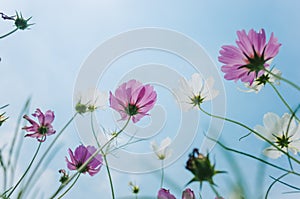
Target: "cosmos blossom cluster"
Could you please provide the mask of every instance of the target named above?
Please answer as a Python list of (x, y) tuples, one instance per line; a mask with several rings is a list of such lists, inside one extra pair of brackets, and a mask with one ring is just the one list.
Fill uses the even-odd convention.
[[(247, 32), (243, 30), (237, 31), (237, 38), (236, 45), (225, 45), (221, 47), (219, 60), (222, 64), (221, 69), (226, 80), (242, 81), (248, 92), (259, 93), (268, 83), (273, 88), (289, 111), (281, 116), (271, 112), (266, 113), (262, 120), (263, 125), (257, 125), (253, 128), (232, 119), (211, 114), (203, 108), (203, 104), (218, 97), (219, 92), (215, 87), (215, 80), (211, 77), (204, 77), (199, 73), (193, 73), (189, 79), (183, 77), (178, 80), (178, 87), (174, 91), (178, 107), (184, 111), (199, 111), (211, 117), (227, 121), (244, 128), (260, 140), (269, 145), (263, 152), (265, 156), (275, 159), (286, 156), (291, 169), (284, 168), (256, 157), (252, 155), (228, 148), (218, 141), (213, 140), (224, 148), (258, 160), (291, 175), (300, 175), (293, 168), (292, 164), (300, 165), (298, 153), (300, 152), (300, 128), (297, 110), (293, 110), (282, 97), (276, 87), (282, 80), (288, 83), (299, 92), (298, 86), (281, 77), (282, 73), (270, 64), (278, 53), (281, 45), (272, 32), (268, 42), (264, 28), (257, 32), (252, 29)], [(58, 138), (77, 115), (83, 116), (103, 108), (108, 103), (110, 108), (119, 114), (121, 121), (125, 121), (125, 126), (118, 131), (113, 132), (112, 136), (101, 146), (96, 138), (97, 146), (80, 144), (74, 149), (69, 148), (65, 156), (65, 162), (68, 172), (63, 168), (58, 170), (62, 177), (59, 179), (60, 185), (50, 198), (63, 198), (82, 174), (94, 176), (106, 167), (110, 182), (112, 198), (116, 198), (106, 156), (108, 155), (104, 149), (111, 147), (112, 141), (121, 134), (130, 122), (136, 124), (145, 117), (150, 117), (151, 110), (155, 107), (158, 97), (155, 87), (138, 80), (133, 79), (120, 84), (115, 90), (108, 93), (93, 91), (92, 96), (88, 94), (81, 96), (75, 107), (75, 114), (61, 131), (57, 131), (54, 124), (55, 116), (53, 109), (44, 112), (38, 107), (30, 117), (26, 113), (23, 117), (29, 124), (21, 128), (26, 131), (25, 137), (37, 139), (38, 147), (32, 160), (23, 176), (19, 178), (19, 181), (10, 188), (4, 187), (4, 191), (0, 196), (7, 199), (15, 195), (22, 197), (35, 174), (35, 171), (17, 195), (16, 191), (24, 177), (31, 168), (42, 144), (46, 142), (48, 137), (56, 136), (51, 143), (33, 171), (37, 170)], [(222, 199), (227, 198), (219, 192), (214, 176), (227, 172), (217, 169), (216, 163), (211, 161), (210, 154), (204, 154), (196, 147), (189, 153), (185, 166), (186, 171), (191, 173), (192, 178), (186, 181), (186, 186), (180, 191), (181, 195), (176, 197), (172, 192), (172, 188), (165, 187), (163, 180), (164, 167), (162, 166), (162, 176), (160, 186), (153, 195), (158, 199), (193, 199), (200, 198), (203, 190), (193, 190), (188, 186), (192, 183), (199, 183), (200, 187), (205, 183), (209, 184), (215, 199)], [(166, 136), (159, 145), (154, 141), (149, 142), (158, 161), (162, 163), (172, 155), (171, 138)], [(139, 197), (139, 187), (131, 182), (132, 193), (135, 198)], [(3, 112), (0, 116), (0, 126), (8, 119)], [(245, 198), (245, 193), (239, 193), (236, 198)], [(4, 169), (4, 164), (1, 158), (1, 164)]]

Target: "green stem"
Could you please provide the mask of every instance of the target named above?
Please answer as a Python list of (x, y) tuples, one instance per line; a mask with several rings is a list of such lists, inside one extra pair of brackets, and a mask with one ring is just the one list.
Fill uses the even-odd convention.
[[(288, 162), (291, 170), (294, 171), (290, 157), (291, 156), (287, 156)], [(288, 149), (287, 150), (288, 152)]]
[(283, 150), (275, 144), (263, 136), (259, 133), (255, 131), (247, 126), (246, 125), (234, 120), (230, 119), (229, 119), (225, 117), (214, 115), (205, 111), (205, 110), (200, 107), (200, 105), (199, 104), (199, 109), (204, 113), (209, 116), (219, 119), (227, 121), (238, 125), (250, 131), (260, 138), (262, 139), (274, 147), (279, 151), (283, 153), (297, 163), (300, 164), (300, 161), (294, 157), (289, 155), (286, 151)]
[(55, 193), (50, 198), (50, 199), (54, 199), (54, 197), (70, 182), (79, 172), (80, 174), (82, 170), (84, 170), (91, 160), (109, 144), (122, 132), (123, 132), (129, 123), (129, 122), (131, 118), (130, 116), (127, 121), (123, 127), (123, 128), (118, 131), (115, 136), (114, 136), (110, 139), (100, 148), (93, 153), (80, 167), (81, 168), (78, 168), (76, 173), (71, 176), (68, 180), (61, 185)]
[(99, 140), (98, 142), (98, 138), (97, 138), (93, 123), (93, 112), (91, 112), (91, 126), (93, 135), (96, 142), (99, 148), (101, 146)]
[(18, 28), (15, 29), (8, 33), (2, 36), (0, 36), (0, 39), (2, 39), (10, 35), (18, 30)]
[(272, 83), (268, 82), (274, 90), (280, 99), (288, 109), (292, 115), (293, 114), (294, 114), (294, 118), (295, 117), (297, 121), (300, 121), (298, 117), (296, 115), (292, 109), (283, 97), (278, 90)]
[(58, 199), (60, 199), (66, 194), (70, 191), (75, 184), (79, 178), (80, 176), (80, 172), (74, 181), (70, 186), (63, 194), (58, 197)]
[[(111, 172), (110, 174), (110, 169), (108, 164), (107, 157), (103, 150), (101, 150), (101, 152), (103, 155), (103, 159), (104, 159), (107, 172), (109, 180), (111, 191), (112, 199), (115, 199), (114, 189), (112, 179)], [(94, 127), (93, 122), (93, 113), (91, 113), (91, 126), (93, 134), (94, 137), (96, 141), (99, 148), (101, 148), (101, 146), (97, 138)]]
[(293, 171), (288, 170), (284, 168), (280, 167), (276, 165), (266, 161), (267, 160), (262, 159), (247, 153), (236, 150), (228, 147), (224, 145), (220, 142), (212, 138), (209, 137), (207, 138), (215, 142), (219, 145), (226, 150), (236, 153), (252, 158), (261, 162), (265, 164), (275, 168), (282, 171), (290, 173), (295, 175), (300, 176), (300, 174)]
[(4, 187), (4, 192), (6, 190), (7, 184), (7, 170), (5, 165), (1, 166), (3, 167), (4, 178), (3, 179), (4, 183), (3, 181)]
[(217, 198), (221, 198), (220, 195), (213, 185), (212, 183), (209, 183), (211, 188), (215, 194), (216, 194)]
[[(103, 158), (105, 162), (107, 172), (109, 179), (110, 186), (111, 190), (112, 199), (115, 199), (114, 189), (113, 185), (112, 178), (109, 167), (106, 155), (105, 153), (103, 156)], [(101, 151), (103, 151), (102, 149)]]
[[(30, 105), (31, 97), (29, 97), (23, 107), (18, 117), (17, 122), (15, 128), (14, 134), (9, 151), (9, 157), (7, 165), (7, 168), (10, 169), (11, 177), (10, 175), (11, 181), (15, 180), (14, 179), (15, 173), (15, 165), (17, 165), (21, 147), (24, 139), (19, 139), (18, 143), (16, 138), (22, 134), (19, 133), (21, 121), (23, 117), (24, 114), (28, 114), (29, 107)], [(13, 159), (14, 157), (14, 163), (13, 161), (12, 157)], [(15, 146), (17, 147), (15, 150)], [(13, 182), (12, 181), (11, 183), (12, 184)]]
[(62, 134), (64, 131), (68, 126), (75, 118), (77, 115), (77, 113), (74, 114), (74, 115), (65, 125), (60, 131), (48, 147), (35, 167), (31, 175), (31, 176), (26, 183), (25, 188), (24, 186), (23, 191), (22, 193), (24, 194), (26, 189), (27, 189), (28, 186), (29, 188), (30, 183), (33, 178), (33, 177), (38, 170), (38, 169), (47, 155), (58, 139)]
[(33, 163), (35, 159), (36, 158), (42, 143), (43, 142), (40, 142), (36, 151), (29, 165), (24, 173), (17, 183), (12, 190), (8, 195), (7, 198), (9, 198), (21, 182), (24, 178), (26, 174), (27, 174)]
[(161, 160), (161, 184), (160, 188), (164, 187), (163, 186), (164, 176), (164, 160)]
[(290, 173), (286, 173), (282, 175), (278, 178), (273, 181), (275, 182), (272, 182), (267, 191), (265, 197), (265, 199), (267, 199), (269, 193), (274, 184), (278, 181)]
[(300, 91), (300, 87), (296, 84), (287, 79), (284, 78), (278, 75), (277, 75), (266, 69), (264, 69), (265, 71), (278, 79), (279, 79), (289, 84), (295, 88), (299, 91)]
[[(287, 183), (280, 180), (278, 180), (278, 182), (284, 185), (293, 189), (297, 190), (298, 194), (300, 190), (300, 188), (297, 187)], [(270, 177), (274, 180), (275, 180), (277, 179), (271, 176)], [(286, 193), (292, 193), (290, 192), (283, 192)]]

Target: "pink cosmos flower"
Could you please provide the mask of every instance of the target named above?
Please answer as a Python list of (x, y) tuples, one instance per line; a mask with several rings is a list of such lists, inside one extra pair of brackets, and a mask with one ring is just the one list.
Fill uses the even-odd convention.
[[(67, 167), (71, 170), (76, 170), (80, 168), (96, 151), (96, 148), (92, 146), (89, 146), (85, 147), (84, 145), (81, 145), (76, 148), (74, 154), (73, 152), (70, 148), (69, 150), (70, 162), (66, 156), (66, 159), (67, 163)], [(97, 154), (87, 165), (81, 172), (81, 173), (85, 173), (88, 172), (90, 176), (92, 176), (99, 172), (102, 165), (103, 160), (101, 155), (99, 154)]]
[(266, 43), (266, 37), (264, 29), (262, 29), (258, 32), (256, 32), (252, 29), (246, 34), (245, 30), (237, 31), (238, 40), (236, 41), (237, 47), (232, 45), (224, 45), (220, 51), (221, 56), (218, 57), (219, 61), (225, 64), (221, 69), (225, 74), (224, 78), (228, 80), (234, 80), (236, 81), (240, 79), (243, 82), (247, 82), (251, 85), (255, 79), (259, 77), (264, 74), (264, 69), (269, 67), (268, 61), (275, 57), (278, 53), (281, 45), (272, 33), (268, 43)]
[(131, 80), (124, 83), (117, 88), (114, 95), (110, 91), (110, 106), (121, 114), (121, 120), (126, 120), (130, 117), (132, 117), (132, 121), (135, 123), (139, 121), (143, 116), (148, 115), (147, 112), (152, 109), (156, 101), (157, 95), (152, 86), (148, 84), (144, 85), (136, 80)]
[(171, 194), (169, 190), (162, 188), (161, 188), (158, 193), (157, 199), (176, 199), (174, 195)]
[(53, 134), (56, 132), (51, 124), (55, 118), (54, 113), (53, 111), (49, 110), (44, 114), (45, 113), (42, 113), (40, 109), (36, 109), (35, 113), (31, 115), (34, 117), (37, 117), (39, 122), (39, 124), (30, 118), (26, 115), (23, 116), (23, 118), (30, 122), (30, 124), (33, 126), (26, 126), (21, 129), (28, 131), (26, 132), (34, 132), (30, 134), (26, 134), (25, 137), (29, 137), (36, 138), (39, 142), (43, 142), (46, 140), (46, 136), (48, 136)]
[(184, 190), (182, 194), (182, 199), (196, 199), (196, 198), (193, 191), (189, 188), (188, 188)]

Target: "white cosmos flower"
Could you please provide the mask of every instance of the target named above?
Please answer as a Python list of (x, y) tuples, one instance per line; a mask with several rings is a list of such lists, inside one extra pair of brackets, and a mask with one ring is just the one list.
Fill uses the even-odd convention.
[(195, 72), (190, 80), (186, 80), (185, 78), (181, 78), (179, 82), (179, 88), (175, 90), (175, 92), (178, 98), (178, 103), (181, 104), (182, 109), (186, 111), (191, 109), (194, 108), (198, 108), (199, 105), (205, 101), (207, 101), (211, 100), (217, 96), (219, 92), (218, 90), (213, 89), (214, 83), (214, 79), (211, 77), (205, 80), (201, 78), (200, 74), (196, 73)]
[(153, 150), (158, 158), (158, 159), (163, 160), (171, 156), (172, 152), (173, 151), (169, 148), (169, 144), (170, 145), (172, 140), (170, 140), (172, 139), (168, 137), (166, 138), (165, 139), (161, 141), (161, 142), (159, 147), (157, 143), (155, 142), (157, 141), (151, 141), (150, 144)]
[[(258, 125), (254, 127), (254, 130), (261, 134), (269, 140), (275, 144), (284, 151), (290, 151), (296, 155), (300, 150), (300, 128), (298, 122), (297, 123), (293, 117), (291, 120), (291, 114), (285, 113), (281, 118), (274, 113), (268, 113), (264, 115), (263, 122), (264, 126)], [(283, 153), (277, 149), (273, 145), (264, 150), (264, 154), (269, 157), (275, 159), (281, 156)]]
[[(248, 90), (244, 90), (240, 89), (238, 90), (245, 92), (253, 92), (258, 93), (264, 86), (267, 82), (278, 85), (280, 84), (280, 82), (278, 78), (272, 75), (268, 74), (268, 72), (265, 72), (263, 75), (255, 80), (251, 86), (248, 82), (244, 84), (245, 86)], [(275, 68), (274, 68), (270, 71), (274, 74), (278, 76), (281, 76), (282, 74), (283, 73), (279, 70)]]
[(108, 98), (108, 93), (106, 92), (101, 92), (96, 89), (89, 89), (77, 95), (78, 104), (76, 105), (81, 105), (85, 106), (88, 110), (86, 111), (93, 111), (97, 109), (103, 109), (107, 106)]

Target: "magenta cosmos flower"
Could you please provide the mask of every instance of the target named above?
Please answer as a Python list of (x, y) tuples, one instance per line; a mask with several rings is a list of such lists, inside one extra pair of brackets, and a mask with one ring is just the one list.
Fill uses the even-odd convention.
[(44, 114), (45, 113), (42, 113), (40, 109), (36, 109), (35, 113), (31, 115), (34, 117), (37, 117), (39, 122), (39, 123), (36, 122), (30, 118), (26, 115), (23, 116), (23, 118), (30, 122), (30, 124), (33, 126), (26, 126), (21, 129), (28, 131), (26, 132), (34, 132), (30, 134), (26, 134), (25, 137), (29, 137), (36, 138), (39, 142), (43, 142), (46, 140), (46, 136), (48, 136), (53, 134), (56, 132), (53, 128), (52, 123), (55, 117), (53, 111), (49, 110)]
[(170, 193), (170, 191), (166, 189), (162, 188), (161, 188), (158, 193), (157, 199), (176, 199), (176, 197)]
[(234, 80), (236, 81), (240, 79), (243, 82), (248, 82), (252, 84), (254, 80), (264, 74), (264, 69), (269, 67), (268, 61), (275, 57), (278, 53), (281, 45), (277, 40), (272, 33), (268, 43), (266, 43), (266, 37), (264, 29), (262, 29), (258, 32), (256, 32), (252, 29), (246, 34), (245, 30), (237, 31), (238, 40), (236, 41), (237, 47), (232, 45), (224, 45), (220, 51), (221, 56), (218, 57), (219, 61), (225, 64), (221, 69), (225, 74), (224, 78), (228, 80)]
[[(80, 168), (96, 151), (96, 148), (92, 146), (88, 146), (86, 147), (82, 145), (81, 145), (76, 148), (74, 154), (73, 152), (70, 148), (69, 150), (70, 162), (66, 156), (66, 159), (67, 163), (67, 167), (71, 170), (76, 170)], [(88, 172), (90, 176), (92, 176), (99, 172), (103, 162), (102, 157), (100, 154), (97, 154), (87, 165), (81, 172), (81, 173), (85, 173)]]
[(156, 101), (157, 95), (152, 86), (148, 84), (144, 85), (136, 80), (131, 80), (124, 83), (117, 88), (114, 96), (110, 91), (110, 107), (114, 109), (119, 112), (121, 116), (121, 120), (126, 120), (130, 117), (132, 117), (132, 121), (135, 123), (139, 121), (143, 116), (148, 115), (147, 112), (152, 109)]

